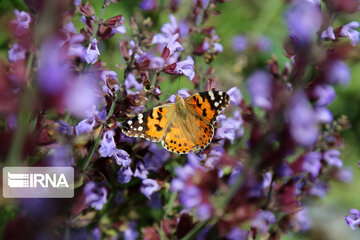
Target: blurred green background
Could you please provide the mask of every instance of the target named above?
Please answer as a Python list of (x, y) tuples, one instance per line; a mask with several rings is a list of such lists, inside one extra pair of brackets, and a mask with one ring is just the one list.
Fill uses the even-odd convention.
[[(252, 59), (258, 68), (264, 68), (268, 60), (274, 55), (278, 59), (281, 70), (288, 59), (284, 56), (283, 43), (287, 37), (288, 31), (284, 21), (285, 1), (275, 0), (230, 0), (229, 2), (221, 4), (217, 8), (222, 14), (213, 17), (207, 22), (206, 26), (214, 26), (217, 33), (221, 38), (220, 43), (224, 46), (224, 50), (211, 65), (215, 68), (216, 79), (223, 83), (225, 89), (235, 86), (239, 86), (245, 96), (243, 81), (249, 73), (245, 71), (239, 71), (239, 63), (244, 60), (244, 56), (236, 55), (231, 48), (233, 35), (240, 34), (255, 38), (262, 35), (271, 38), (273, 49), (269, 52), (257, 54), (248, 53), (245, 60)], [(352, 183), (348, 184), (333, 182), (327, 196), (323, 199), (316, 200), (312, 203), (310, 212), (312, 216), (314, 229), (306, 234), (288, 234), (280, 239), (286, 240), (291, 239), (327, 239), (331, 240), (342, 239), (360, 239), (360, 234), (350, 229), (343, 218), (351, 208), (360, 208), (360, 188), (357, 184), (360, 180), (360, 171), (358, 164), (360, 153), (359, 143), (360, 135), (360, 106), (360, 82), (357, 78), (360, 74), (360, 57), (355, 57), (348, 62), (352, 71), (352, 79), (348, 87), (336, 87), (338, 96), (334, 103), (329, 106), (336, 119), (343, 114), (348, 115), (352, 128), (344, 132), (345, 144), (341, 158), (344, 162), (344, 165), (352, 168), (354, 177)], [(119, 49), (119, 40), (124, 39), (130, 40), (131, 32), (129, 21), (130, 17), (141, 10), (137, 7), (140, 1), (128, 1), (117, 2), (106, 9), (104, 18), (111, 17), (122, 13), (126, 18), (125, 23), (128, 32), (126, 36), (119, 34), (99, 46), (102, 53), (101, 58), (111, 70), (115, 70), (121, 75), (123, 63)], [(7, 1), (1, 0), (0, 5), (0, 55), (2, 59), (7, 58), (7, 52), (13, 40), (7, 30), (6, 22), (13, 17), (13, 9), (27, 10), (26, 6), (21, 0)], [(166, 8), (168, 1), (160, 0), (159, 5), (165, 9), (158, 15), (148, 13), (144, 14), (151, 17), (154, 22), (153, 31), (159, 32), (162, 24), (169, 21), (168, 17), (170, 13)], [(334, 28), (351, 21), (360, 21), (360, 13), (350, 15), (340, 15), (333, 24)], [(184, 19), (193, 0), (184, 0), (175, 16), (179, 19)], [(173, 94), (177, 89), (165, 82), (161, 85), (163, 92)], [(178, 84), (180, 88), (191, 86), (187, 78), (181, 77)], [(91, 2), (98, 14), (103, 1), (93, 0)], [(82, 27), (79, 15), (72, 20), (78, 30)], [(360, 56), (358, 53), (353, 56)]]

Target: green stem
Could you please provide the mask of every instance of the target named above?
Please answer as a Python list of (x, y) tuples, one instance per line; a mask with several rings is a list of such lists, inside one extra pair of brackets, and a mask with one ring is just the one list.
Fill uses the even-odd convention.
[(34, 59), (34, 55), (31, 51), (29, 57), (27, 64), (26, 71), (26, 78), (28, 85), (25, 90), (23, 97), (21, 100), (20, 111), (18, 117), (18, 125), (14, 135), (12, 139), (12, 143), (7, 157), (6, 164), (8, 166), (13, 166), (18, 165), (22, 152), (24, 143), (26, 138), (26, 134), (31, 117), (32, 105), (34, 94), (32, 89), (30, 89), (30, 74)]
[(170, 214), (172, 210), (173, 205), (175, 201), (177, 194), (177, 192), (172, 192), (170, 196), (170, 198), (165, 212), (165, 216), (170, 215)]
[(99, 133), (96, 139), (94, 144), (92, 146), (88, 155), (83, 164), (82, 170), (85, 171), (87, 168), (90, 162), (92, 157), (100, 142), (102, 134), (104, 130), (104, 127), (108, 119), (113, 115), (116, 105), (117, 102), (121, 95), (120, 92), (119, 92), (114, 100), (106, 117), (104, 121), (101, 125), (101, 128)]
[(102, 21), (103, 16), (105, 8), (106, 8), (108, 4), (108, 0), (104, 0), (104, 2), (99, 15), (97, 19), (98, 23), (94, 25), (93, 33), (91, 37), (90, 42), (96, 37), (97, 32), (99, 28), (100, 23), (98, 22)]

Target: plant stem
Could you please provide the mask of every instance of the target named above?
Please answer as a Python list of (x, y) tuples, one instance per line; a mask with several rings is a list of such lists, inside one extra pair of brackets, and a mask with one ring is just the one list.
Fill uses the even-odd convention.
[(32, 51), (30, 53), (26, 68), (26, 75), (27, 86), (25, 89), (23, 98), (21, 100), (20, 111), (18, 117), (18, 125), (14, 135), (12, 139), (12, 143), (6, 160), (6, 166), (14, 166), (18, 164), (22, 153), (24, 143), (26, 138), (26, 134), (31, 117), (31, 113), (33, 108), (31, 103), (33, 102), (34, 94), (33, 90), (29, 87), (30, 85), (30, 79), (29, 79), (34, 59), (34, 55)]
[[(104, 2), (100, 12), (98, 18), (97, 17), (98, 22), (102, 21), (103, 16), (105, 8), (106, 8), (108, 4), (108, 0), (104, 0)], [(98, 31), (99, 27), (100, 24), (98, 23), (94, 25), (93, 33), (91, 37), (90, 42), (95, 38)]]

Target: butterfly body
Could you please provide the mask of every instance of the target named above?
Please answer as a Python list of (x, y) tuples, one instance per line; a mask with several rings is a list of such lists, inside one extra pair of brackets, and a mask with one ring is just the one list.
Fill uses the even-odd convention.
[(149, 110), (133, 118), (129, 119), (124, 123), (122, 131), (128, 136), (133, 137), (141, 137), (156, 142), (161, 141), (165, 149), (180, 154), (185, 154), (196, 150), (205, 148), (211, 141), (214, 134), (213, 124), (220, 113), (229, 104), (229, 97), (225, 92), (219, 91), (209, 91), (207, 92), (197, 93), (184, 99), (179, 95), (176, 96), (176, 102), (162, 105)]

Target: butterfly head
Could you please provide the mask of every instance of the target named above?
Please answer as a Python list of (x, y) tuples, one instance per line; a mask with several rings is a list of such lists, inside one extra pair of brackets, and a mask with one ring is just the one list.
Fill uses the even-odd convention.
[(176, 96), (176, 101), (175, 105), (176, 103), (176, 108), (179, 114), (180, 113), (186, 113), (186, 107), (184, 99), (178, 94)]

